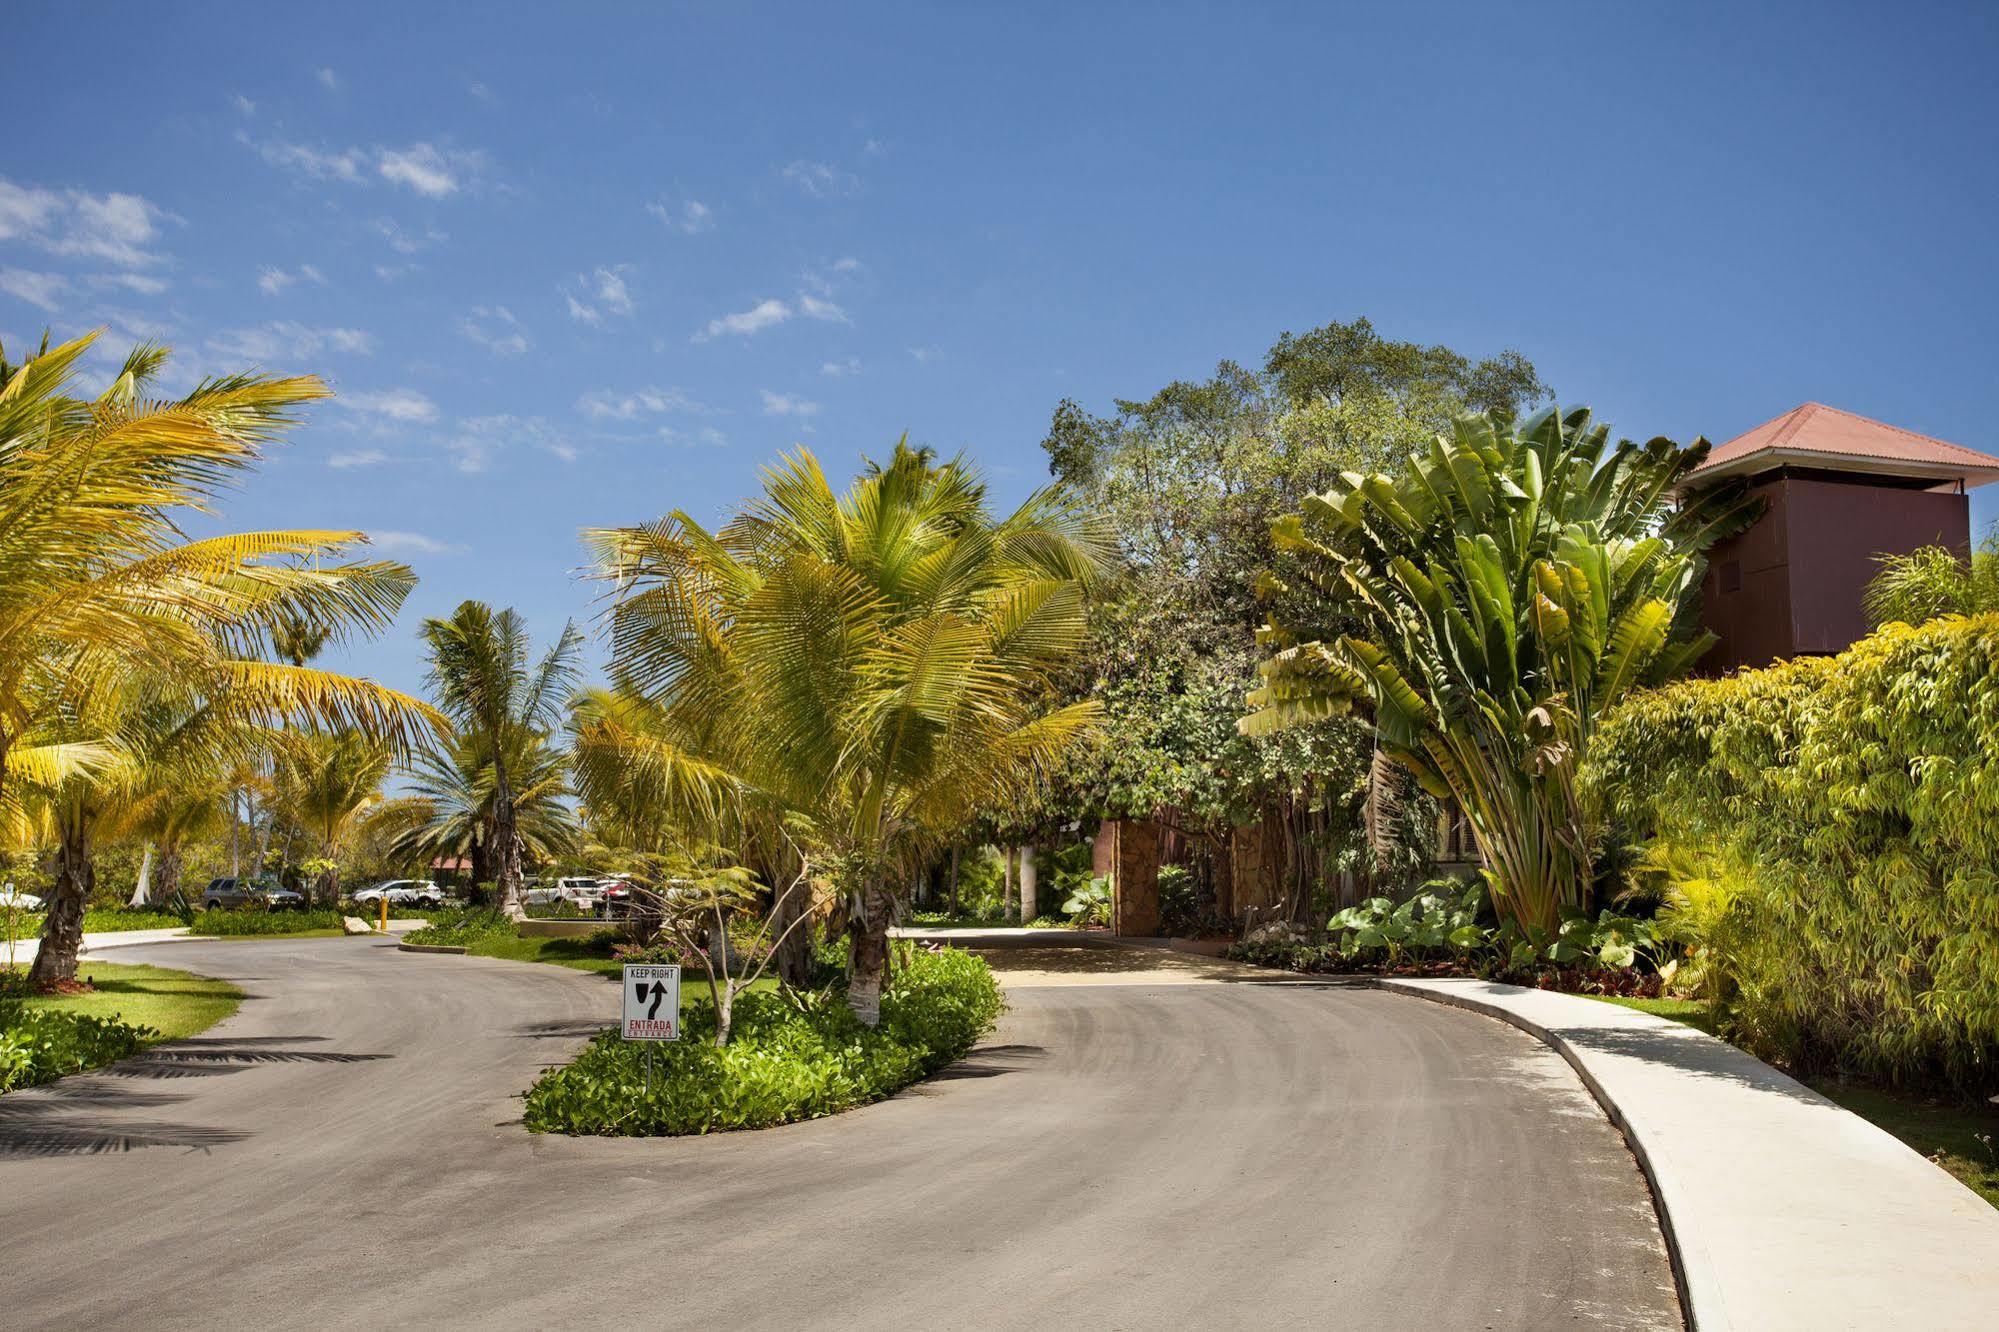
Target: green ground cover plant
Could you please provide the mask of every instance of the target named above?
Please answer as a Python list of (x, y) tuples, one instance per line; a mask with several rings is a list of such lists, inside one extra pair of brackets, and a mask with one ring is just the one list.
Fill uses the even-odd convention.
[(0, 984), (0, 1091), (38, 1084), (113, 1062), (160, 1040), (183, 1038), (201, 1032), (235, 1011), (243, 993), (228, 982), (152, 966), (85, 963), (77, 979), (84, 988), (46, 995), (27, 993), (24, 979), (18, 975)]
[(342, 912), (328, 908), (321, 909), (268, 911), (256, 910), (213, 910), (200, 913), (193, 927), (194, 933), (224, 937), (263, 937), (342, 933)]
[(815, 992), (751, 991), (736, 1000), (733, 1037), (727, 1046), (715, 1046), (713, 1011), (704, 1006), (687, 1014), (682, 1041), (654, 1046), (650, 1079), (644, 1047), (619, 1040), (614, 1030), (601, 1034), (575, 1062), (544, 1074), (527, 1092), (525, 1122), (531, 1130), (610, 1136), (680, 1135), (765, 1127), (828, 1115), (885, 1098), (958, 1059), (995, 1024), (1005, 1002), (985, 960), (958, 950), (931, 950), (899, 944), (882, 998), (879, 1025), (864, 1026), (834, 987)]
[(1848, 1075), (1892, 1086), (1948, 1089), (1973, 1102), (1999, 1091), (1999, 614), (1888, 626), (1834, 658), (1799, 660), (1718, 680), (1688, 682), (1631, 699), (1599, 732), (1588, 775), (1594, 800), (1655, 843), (1654, 860), (1670, 867), (1660, 928), (1681, 943), (1722, 1036), (1803, 1076)]

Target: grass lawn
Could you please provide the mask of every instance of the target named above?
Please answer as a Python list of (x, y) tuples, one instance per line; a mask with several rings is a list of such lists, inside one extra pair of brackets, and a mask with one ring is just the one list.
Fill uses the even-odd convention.
[[(953, 916), (946, 912), (934, 911), (914, 911), (903, 924), (908, 928), (956, 928), (1003, 929), (1020, 928), (1020, 923), (1005, 917), (980, 917), (968, 915)], [(1026, 928), (1064, 929), (1071, 928), (1068, 919), (1056, 916), (1044, 915), (1027, 922)]]
[(157, 1029), (165, 1040), (198, 1034), (234, 1012), (243, 998), (242, 991), (228, 982), (149, 965), (124, 965), (84, 961), (79, 968), (79, 978), (97, 987), (90, 993), (29, 998), (21, 1001), (27, 1008), (63, 1011), (104, 1018), (118, 1018), (128, 1023)]
[[(338, 928), (318, 928), (281, 932), (251, 934), (203, 935), (198, 917), (191, 934), (204, 938), (212, 938), (226, 942), (250, 942), (310, 938), (345, 937), (345, 930)], [(382, 937), (377, 933), (376, 938)]]
[[(1999, 1106), (1979, 1107), (1835, 1079), (1813, 1079), (1808, 1084), (1823, 1095), (1900, 1139), (1953, 1175), (1995, 1207), (1999, 1207)], [(1589, 996), (1678, 1021), (1715, 1034), (1708, 1006), (1702, 1001)]]

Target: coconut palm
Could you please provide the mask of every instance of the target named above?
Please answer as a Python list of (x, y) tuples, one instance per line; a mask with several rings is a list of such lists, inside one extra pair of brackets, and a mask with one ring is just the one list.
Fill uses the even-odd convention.
[(890, 927), (902, 888), (981, 807), (1001, 803), (1037, 781), (1098, 715), (1095, 703), (1049, 706), (1049, 679), (1083, 634), (1083, 587), (1105, 567), (1108, 546), (1094, 523), (1057, 490), (1042, 491), (1002, 520), (988, 513), (984, 485), (961, 459), (942, 464), (899, 444), (891, 460), (835, 493), (813, 455), (801, 450), (764, 474), (763, 493), (713, 534), (682, 512), (648, 525), (585, 533), (610, 584), (612, 704), (578, 720), (578, 782), (586, 804), (722, 846), (748, 829), (777, 827), (845, 900), (850, 944), (849, 1003), (865, 1023), (876, 1023)]
[[(1263, 580), (1271, 606), (1262, 641), (1271, 651), (1242, 727), (1251, 734), (1368, 707), (1380, 746), (1433, 794), (1458, 800), (1477, 838), (1495, 907), (1523, 927), (1554, 928), (1560, 906), (1585, 904), (1592, 842), (1576, 791), (1576, 773), (1599, 716), (1627, 690), (1681, 673), (1713, 643), (1691, 625), (1701, 550), (1751, 521), (1756, 511), (1738, 483), (1672, 497), (1709, 450), (1704, 440), (1685, 450), (1667, 439), (1608, 445), (1608, 430), (1583, 411), (1550, 411), (1519, 425), (1506, 412), (1466, 416), (1396, 477), (1353, 475), (1274, 525), (1273, 536), (1290, 564)], [(1329, 633), (1341, 623), (1362, 625), (1358, 632)]]
[(339, 901), (339, 859), (361, 835), (383, 799), (381, 788), (393, 765), (394, 753), (390, 745), (356, 731), (323, 733), (295, 733), (284, 738), (275, 749), (275, 801), (283, 816), (304, 833), (316, 851), (317, 869), (306, 889), (309, 899), (331, 906)]
[[(265, 661), (280, 627), (304, 625), (335, 638), (386, 628), (415, 580), (406, 566), (388, 561), (339, 562), (361, 533), (311, 530), (264, 531), (187, 540), (177, 525), (178, 511), (203, 509), (220, 485), (253, 464), (301, 405), (327, 393), (318, 379), (238, 375), (208, 380), (177, 401), (146, 397), (169, 353), (163, 347), (137, 347), (109, 388), (93, 400), (67, 393), (94, 334), (43, 351), (16, 368), (0, 358), (0, 810), (21, 798), (29, 783), (44, 795), (111, 768), (118, 745), (86, 724), (107, 696), (144, 701), (138, 684), (169, 682), (235, 723), (274, 726), (292, 722), (343, 726), (403, 744), (436, 719), (424, 704), (380, 685), (309, 667)], [(73, 975), (85, 886), (81, 873), (62, 880), (46, 922), (36, 973), (50, 980)]]
[(454, 737), (490, 767), (489, 831), (484, 840), (500, 906), (511, 914), (520, 914), (521, 854), (519, 807), (524, 788), (538, 779), (518, 766), (535, 758), (535, 740), (545, 740), (558, 725), (576, 682), (581, 635), (567, 623), (555, 643), (536, 660), (524, 619), (512, 609), (497, 611), (481, 602), (468, 600), (448, 619), (426, 619), (420, 631), (429, 653), (428, 685), (451, 724)]
[(468, 859), (475, 884), (495, 880), (494, 834), (500, 770), (507, 771), (513, 798), (513, 822), (520, 855), (545, 864), (577, 848), (577, 815), (568, 800), (568, 756), (546, 738), (531, 732), (520, 732), (504, 764), (495, 763), (489, 751), (475, 738), (454, 735), (448, 743), (426, 747), (410, 760), (405, 773), (409, 793), (386, 802), (369, 821), (391, 857), (428, 864), (441, 857)]

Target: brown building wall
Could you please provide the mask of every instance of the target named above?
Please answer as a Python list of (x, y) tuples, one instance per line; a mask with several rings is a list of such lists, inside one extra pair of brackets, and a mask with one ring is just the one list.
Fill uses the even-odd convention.
[(1701, 662), (1702, 673), (1719, 674), (1738, 668), (1761, 666), (1788, 656), (1839, 652), (1868, 632), (1861, 594), (1884, 554), (1905, 554), (1923, 545), (1943, 545), (1966, 553), (1969, 548), (1969, 501), (1965, 494), (1906, 489), (1868, 482), (1785, 475), (1771, 478), (1751, 490), (1767, 502), (1766, 513), (1753, 528), (1711, 550), (1701, 591), (1703, 623), (1722, 640)]

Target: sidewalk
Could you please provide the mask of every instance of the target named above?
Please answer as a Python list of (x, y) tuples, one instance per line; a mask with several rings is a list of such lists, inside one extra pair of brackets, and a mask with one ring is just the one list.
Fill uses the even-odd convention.
[(1999, 1326), (1999, 1211), (1890, 1135), (1738, 1049), (1682, 1024), (1595, 1000), (1479, 981), (1389, 979), (1381, 987), (1482, 1012), (1528, 1030), (1565, 1056), (1626, 1136), (1652, 1184), (1691, 1324), (1700, 1332), (1794, 1329), (1989, 1329)]
[[(123, 946), (208, 937), (194, 935), (185, 927), (178, 928), (88, 933), (84, 934), (80, 955), (87, 956), (98, 950)], [(12, 960), (18, 967), (31, 964), (38, 952), (39, 940), (35, 938), (17, 940), (13, 945)], [(5, 965), (8, 957), (8, 944), (0, 941), (0, 965)]]
[[(175, 941), (212, 940), (219, 936), (201, 934), (184, 927), (162, 929), (96, 932), (84, 934), (80, 956), (90, 956), (102, 950), (127, 946)], [(24, 967), (31, 964), (38, 952), (39, 940), (34, 937), (14, 942), (12, 958), (15, 966)], [(424, 927), (428, 922), (421, 919), (390, 919), (389, 934), (394, 935)], [(8, 958), (7, 944), (0, 940), (0, 966), (6, 966)], [(259, 936), (241, 936), (254, 939)]]

